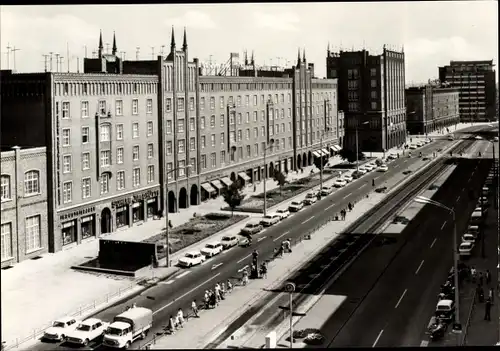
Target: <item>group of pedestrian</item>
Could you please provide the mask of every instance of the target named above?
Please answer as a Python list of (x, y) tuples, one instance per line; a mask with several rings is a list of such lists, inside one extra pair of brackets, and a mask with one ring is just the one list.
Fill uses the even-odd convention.
[(167, 331), (168, 330), (170, 334), (175, 334), (175, 331), (181, 328), (183, 328), (184, 324), (184, 316), (183, 312), (181, 308), (180, 307), (175, 317), (172, 314), (169, 319), (169, 323), (167, 327)]
[[(491, 286), (491, 281), (492, 277), (490, 272), (488, 269), (484, 272), (478, 272), (474, 266), (470, 266), (470, 273), (473, 283), (477, 282), (476, 291), (479, 303), (485, 303), (485, 311), (484, 320), (491, 321), (491, 308), (493, 304), (494, 298), (494, 290)], [(486, 299), (483, 287), (485, 284), (488, 290), (488, 295)]]

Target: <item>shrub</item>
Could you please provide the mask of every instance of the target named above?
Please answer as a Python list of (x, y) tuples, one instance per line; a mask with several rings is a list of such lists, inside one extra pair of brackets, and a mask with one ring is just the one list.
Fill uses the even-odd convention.
[(212, 220), (217, 221), (226, 220), (232, 217), (227, 214), (221, 213), (209, 213), (203, 216), (203, 217), (208, 220)]

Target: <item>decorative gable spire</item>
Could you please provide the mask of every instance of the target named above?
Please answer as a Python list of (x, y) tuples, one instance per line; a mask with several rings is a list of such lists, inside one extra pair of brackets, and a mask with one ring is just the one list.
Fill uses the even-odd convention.
[(301, 62), (300, 53), (300, 47), (298, 50), (297, 66), (298, 67), (300, 67)]
[(175, 43), (174, 27), (172, 25), (171, 36), (171, 49), (175, 49), (176, 44)]
[(303, 63), (306, 64), (306, 60), (305, 47), (303, 50)]
[(254, 52), (252, 49), (251, 60), (251, 65), (255, 66), (253, 65), (255, 65), (254, 56)]
[(330, 54), (330, 44), (328, 41), (327, 50), (327, 55), (329, 58)]
[(114, 31), (113, 34), (113, 40), (112, 55), (116, 55), (117, 51), (116, 36)]
[(184, 26), (183, 41), (183, 49), (185, 52), (188, 46), (187, 43), (187, 41), (186, 26), (185, 28)]
[(102, 33), (102, 29), (100, 32), (99, 43), (98, 52), (99, 58), (102, 57), (103, 51), (103, 46)]

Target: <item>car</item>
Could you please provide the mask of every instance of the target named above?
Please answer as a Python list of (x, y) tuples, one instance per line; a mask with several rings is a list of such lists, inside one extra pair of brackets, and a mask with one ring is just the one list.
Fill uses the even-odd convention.
[(211, 243), (207, 243), (200, 251), (201, 253), (207, 257), (212, 257), (219, 254), (223, 251), (223, 247), (221, 243), (219, 242), (213, 242)]
[(251, 235), (256, 234), (263, 230), (263, 228), (260, 222), (249, 222), (241, 229), (240, 233), (245, 234)]
[(389, 154), (387, 157), (387, 159), (392, 160), (397, 159), (397, 155), (395, 154)]
[(245, 237), (240, 235), (238, 238), (238, 246), (243, 247), (248, 247), (251, 243), (249, 239), (250, 238)]
[(411, 150), (417, 149), (418, 146), (415, 144), (410, 144), (409, 149), (413, 149)]
[(67, 335), (66, 342), (86, 346), (90, 342), (103, 335), (109, 324), (109, 323), (101, 321), (100, 319), (94, 318), (89, 318), (78, 325), (74, 330), (70, 331)]
[(179, 266), (186, 267), (190, 267), (201, 264), (202, 263), (206, 260), (206, 258), (201, 252), (197, 251), (190, 251), (192, 252), (188, 252), (184, 255), (185, 256), (180, 258), (178, 262)]
[(453, 134), (449, 134), (451, 135), (448, 135), (448, 139), (449, 141), (453, 141), (454, 139), (454, 138)]
[(373, 171), (371, 170), (375, 169), (376, 166), (374, 166), (370, 164), (366, 164), (362, 166), (361, 165), (360, 169), (364, 169), (368, 172)]
[(432, 139), (428, 138), (424, 140), (425, 144), (428, 144), (432, 142)]
[(260, 224), (265, 227), (269, 227), (277, 223), (281, 220), (281, 217), (279, 215), (275, 214), (270, 214), (263, 216), (261, 220), (260, 219)]
[(482, 140), (483, 138), (480, 136), (478, 135), (474, 137), (476, 138), (474, 139), (478, 140)]
[(469, 233), (477, 236), (479, 233), (479, 226), (475, 225), (469, 225), (467, 229), (467, 233)]
[(387, 172), (388, 170), (388, 166), (384, 164), (382, 164), (382, 165), (378, 167), (377, 171), (380, 172)]
[(365, 175), (368, 171), (363, 167), (362, 166), (358, 168), (357, 171), (354, 172), (358, 172), (361, 175)]
[(459, 255), (462, 256), (470, 256), (473, 248), (474, 248), (474, 243), (470, 242), (462, 242), (459, 247)]
[(346, 174), (344, 175), (343, 175), (341, 179), (342, 179), (348, 183), (352, 182), (354, 178), (353, 179), (352, 175)]
[(483, 196), (478, 200), (478, 207), (482, 206), (483, 207), (489, 207), (489, 205), (490, 205), (487, 197)]
[(63, 317), (53, 322), (51, 327), (45, 330), (43, 338), (48, 340), (63, 341), (65, 340), (68, 333), (76, 328), (80, 322), (73, 317)]
[(332, 190), (330, 187), (324, 186), (323, 186), (320, 191), (322, 196), (326, 196), (330, 194), (331, 194)]
[(494, 142), (498, 142), (499, 141), (499, 137), (497, 136), (496, 135), (493, 139)]
[(361, 178), (365, 173), (366, 175), (366, 171), (363, 170), (363, 172), (359, 171), (355, 171), (350, 175), (354, 178), (352, 179), (357, 179)]
[(482, 190), (482, 197), (487, 197), (489, 194), (489, 188), (487, 187), (483, 187)]
[(317, 200), (317, 194), (313, 193), (308, 193), (305, 198), (304, 200), (304, 204), (306, 205), (310, 205), (314, 204)]
[(336, 179), (333, 185), (338, 188), (345, 187), (343, 186), (347, 185), (347, 182), (345, 180), (341, 179), (337, 179), (337, 181)]
[(290, 216), (290, 211), (287, 209), (279, 209), (276, 211), (276, 215), (277, 213), (281, 218), (282, 220)]
[(425, 145), (425, 141), (420, 141), (416, 142), (417, 147), (421, 147)]
[(475, 243), (475, 239), (474, 235), (470, 234), (464, 234), (462, 237), (462, 242), (468, 242)]
[(297, 212), (301, 210), (304, 206), (303, 202), (301, 201), (292, 201), (288, 208), (290, 212)]
[(234, 235), (228, 235), (222, 237), (221, 241), (220, 241), (223, 246), (224, 249), (228, 249), (238, 244), (238, 238)]
[(438, 301), (435, 311), (435, 316), (446, 321), (450, 321), (453, 319), (455, 312), (455, 305), (453, 301), (454, 300), (445, 299), (441, 299), (443, 300)]

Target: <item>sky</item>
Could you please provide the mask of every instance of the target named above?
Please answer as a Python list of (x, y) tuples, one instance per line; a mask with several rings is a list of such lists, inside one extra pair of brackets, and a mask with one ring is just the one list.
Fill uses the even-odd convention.
[[(125, 51), (125, 59), (135, 59), (138, 46), (140, 59), (151, 59), (153, 52), (156, 57), (164, 44), (164, 52), (169, 51), (172, 25), (174, 26), (177, 48), (182, 47), (182, 29), (186, 26), (190, 58), (198, 57), (201, 63), (223, 64), (228, 61), (231, 52), (239, 53), (242, 59), (244, 50), (254, 52), (256, 65), (291, 65), (296, 63), (298, 49), (305, 50), (307, 61), (315, 63), (315, 73), (318, 78), (326, 76), (326, 54), (328, 42), (332, 51), (366, 49), (376, 54), (381, 53), (384, 43), (389, 48), (399, 50), (404, 47), (407, 84), (425, 82), (438, 76), (438, 66), (446, 65), (451, 60), (494, 60), (495, 66), (498, 61), (498, 1), (408, 1), (407, 2), (285, 3), (109, 5), (74, 5), (0, 6), (1, 69), (7, 69), (7, 56), (9, 56), (9, 67), (19, 72), (39, 72), (44, 70), (44, 54), (58, 53), (63, 56), (63, 70), (67, 71), (67, 52), (69, 47), (70, 71), (76, 72), (78, 60), (82, 68), (86, 48), (88, 58), (97, 49), (100, 29), (102, 30), (105, 49), (112, 44), (113, 32), (116, 32), (118, 51)], [(19, 50), (13, 52), (6, 47), (14, 47)]]

